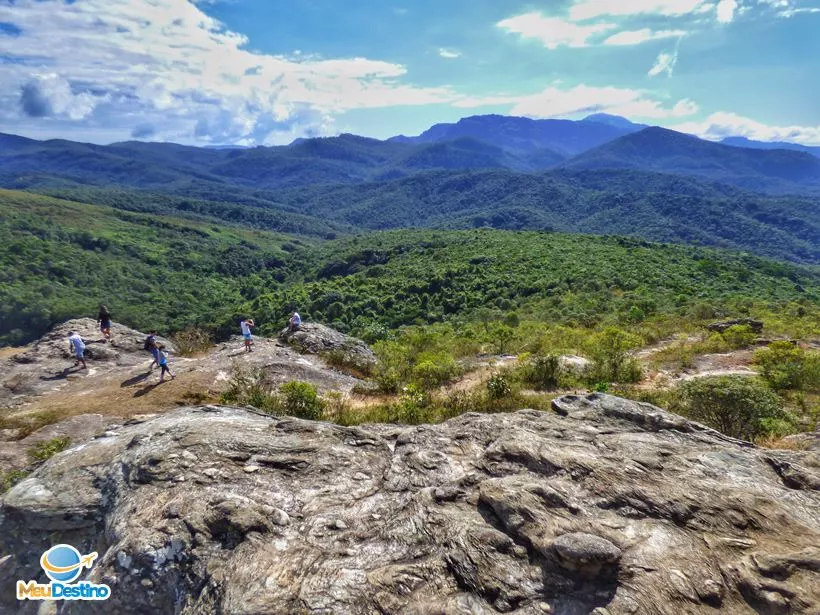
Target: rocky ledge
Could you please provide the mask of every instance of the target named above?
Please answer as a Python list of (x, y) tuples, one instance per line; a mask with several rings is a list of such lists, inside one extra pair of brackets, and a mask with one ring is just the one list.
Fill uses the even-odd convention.
[[(559, 398), (552, 413), (529, 411), (491, 415), (467, 414), (437, 426), (402, 427), (381, 425), (349, 428), (222, 407), (185, 408), (141, 422), (132, 422), (56, 456), (5, 495), (0, 510), (0, 584), (11, 588), (15, 579), (43, 579), (38, 560), (43, 550), (60, 541), (101, 555), (89, 578), (113, 587), (108, 602), (64, 605), (63, 613), (368, 613), (670, 614), (691, 613), (820, 613), (820, 459), (816, 453), (761, 450), (649, 405), (600, 394)], [(19, 608), (9, 590), (0, 594), (0, 610)]]
[(368, 373), (377, 363), (377, 357), (366, 343), (356, 338), (351, 337), (324, 325), (316, 323), (303, 323), (297, 331), (283, 330), (278, 337), (303, 353), (326, 355), (332, 362), (336, 361)]

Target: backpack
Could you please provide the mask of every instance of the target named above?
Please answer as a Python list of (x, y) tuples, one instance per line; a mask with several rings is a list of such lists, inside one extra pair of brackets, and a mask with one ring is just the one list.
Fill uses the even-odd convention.
[(146, 351), (150, 351), (154, 337), (149, 335), (145, 340), (144, 345), (144, 350)]

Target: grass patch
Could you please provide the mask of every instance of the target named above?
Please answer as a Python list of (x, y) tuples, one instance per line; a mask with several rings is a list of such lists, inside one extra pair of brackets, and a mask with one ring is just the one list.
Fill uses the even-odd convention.
[(4, 493), (20, 482), (28, 476), (31, 472), (24, 470), (12, 470), (8, 472), (0, 472), (0, 494)]
[(21, 416), (15, 417), (6, 417), (0, 419), (0, 429), (8, 429), (17, 430), (16, 440), (22, 439), (35, 432), (43, 427), (59, 422), (63, 418), (59, 412), (55, 410), (45, 410)]
[(29, 459), (34, 463), (40, 463), (49, 459), (58, 453), (67, 449), (71, 444), (71, 439), (67, 436), (60, 436), (50, 440), (39, 442), (30, 447), (28, 451)]

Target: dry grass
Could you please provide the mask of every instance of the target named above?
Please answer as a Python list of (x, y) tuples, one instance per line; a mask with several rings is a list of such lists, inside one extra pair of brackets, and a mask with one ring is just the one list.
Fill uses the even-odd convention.
[(807, 450), (810, 445), (809, 439), (796, 439), (785, 437), (768, 437), (756, 441), (757, 446), (768, 449), (785, 450), (800, 451)]
[(0, 347), (0, 360), (4, 360), (10, 358), (15, 355), (25, 351), (28, 348), (24, 347)]

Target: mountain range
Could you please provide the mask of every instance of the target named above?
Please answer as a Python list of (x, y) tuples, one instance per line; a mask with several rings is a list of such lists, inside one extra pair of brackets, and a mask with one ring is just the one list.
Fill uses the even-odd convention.
[(168, 143), (125, 142), (100, 146), (63, 140), (40, 141), (0, 133), (0, 186), (124, 209), (213, 219), (291, 233), (326, 237), (363, 230), (409, 227), (462, 228), (480, 227), (639, 235), (648, 239), (717, 245), (803, 262), (820, 262), (818, 197), (820, 190), (820, 149), (798, 146), (778, 148), (745, 139), (716, 143), (662, 128), (640, 125), (616, 116), (597, 114), (580, 121), (532, 119), (492, 115), (469, 117), (452, 124), (438, 124), (416, 137), (399, 136), (384, 141), (346, 134), (335, 137), (298, 140), (288, 146), (243, 148), (201, 148)]

